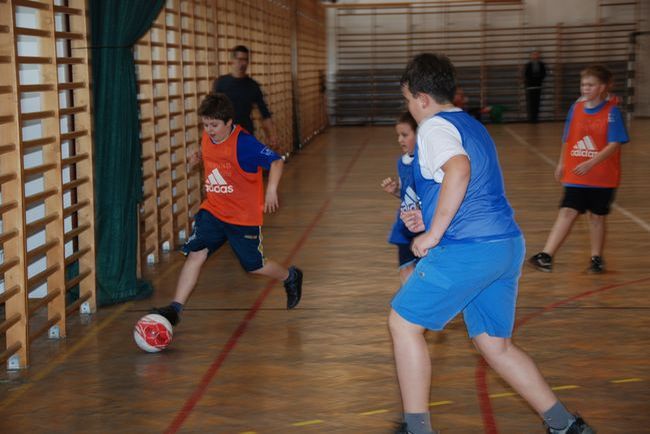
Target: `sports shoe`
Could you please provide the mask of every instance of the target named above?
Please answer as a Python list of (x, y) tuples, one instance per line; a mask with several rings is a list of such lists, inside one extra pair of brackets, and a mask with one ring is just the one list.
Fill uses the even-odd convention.
[[(413, 434), (412, 432), (408, 430), (407, 424), (403, 422), (398, 422), (395, 427), (394, 430), (394, 434)], [(439, 431), (432, 431), (432, 434), (439, 434)]]
[(586, 423), (579, 415), (575, 415), (575, 420), (567, 427), (561, 430), (553, 429), (547, 426), (547, 434), (596, 434), (596, 431), (588, 425)]
[(412, 434), (407, 428), (407, 424), (405, 423), (398, 422), (395, 427), (394, 430), (394, 434)]
[(592, 256), (591, 259), (591, 263), (587, 271), (589, 273), (593, 274), (602, 273), (605, 271), (604, 267), (604, 263), (602, 257), (600, 256)]
[(158, 308), (152, 308), (151, 313), (159, 314), (168, 320), (172, 326), (177, 325), (180, 321), (180, 317), (177, 311), (170, 305)]
[(544, 252), (540, 252), (535, 255), (529, 258), (528, 263), (530, 265), (539, 271), (546, 272), (552, 272), (552, 256)]
[(289, 277), (284, 281), (284, 285), (287, 296), (287, 309), (292, 309), (296, 307), (299, 303), (301, 298), (302, 290), (302, 286), (303, 274), (301, 270), (295, 266), (291, 266), (289, 269)]

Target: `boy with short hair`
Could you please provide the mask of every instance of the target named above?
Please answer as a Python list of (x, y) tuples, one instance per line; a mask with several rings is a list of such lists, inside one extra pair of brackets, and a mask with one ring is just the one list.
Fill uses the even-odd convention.
[(503, 180), (495, 145), (485, 128), (476, 120), (452, 104), (456, 84), (454, 67), (446, 56), (421, 53), (410, 62), (401, 80), (402, 88), (410, 112), (419, 124), (416, 150), (413, 168), (417, 192), (421, 200), (422, 211), (413, 211), (403, 219), (411, 231), (427, 230), (413, 240), (412, 251), (420, 259), (413, 274), (394, 297), (389, 321), (404, 412), (404, 422), (395, 430), (396, 434), (432, 434), (429, 411), (431, 374), (431, 363), (424, 335), (426, 330), (440, 330), (459, 313), (463, 312), (466, 326), (475, 346), (494, 370), (536, 410), (544, 420), (549, 434), (594, 434), (593, 430), (580, 418), (569, 413), (556, 397), (529, 356), (512, 343), (518, 281), (524, 257), (524, 240), (505, 195)]
[[(244, 269), (249, 273), (262, 275), (283, 281), (287, 297), (287, 308), (292, 309), (298, 305), (302, 291), (302, 271), (294, 266), (287, 269), (275, 262), (267, 259), (263, 255), (261, 226), (263, 222), (263, 212), (274, 213), (279, 207), (277, 189), (282, 174), (283, 164), (281, 157), (246, 132), (238, 125), (233, 124), (234, 110), (231, 102), (224, 94), (216, 93), (205, 97), (198, 110), (204, 126), (200, 152), (189, 157), (191, 168), (202, 160), (204, 174), (206, 197), (194, 219), (193, 232), (181, 250), (187, 257), (179, 277), (173, 301), (170, 305), (153, 310), (168, 319), (172, 325), (177, 324), (184, 305), (194, 288), (202, 266), (208, 257), (228, 241)], [(264, 194), (262, 169), (269, 170), (267, 188)]]
[(604, 271), (604, 262), (602, 258), (606, 228), (606, 218), (620, 182), (620, 145), (629, 141), (621, 113), (617, 106), (618, 98), (608, 98), (613, 75), (608, 69), (599, 65), (588, 66), (581, 73), (581, 98), (571, 106), (565, 125), (560, 156), (555, 172), (555, 178), (564, 185), (564, 195), (556, 221), (542, 251), (529, 258), (529, 264), (538, 270), (546, 272), (552, 271), (553, 257), (569, 233), (574, 222), (578, 215), (589, 211), (591, 250), (591, 261), (587, 272), (600, 273)]

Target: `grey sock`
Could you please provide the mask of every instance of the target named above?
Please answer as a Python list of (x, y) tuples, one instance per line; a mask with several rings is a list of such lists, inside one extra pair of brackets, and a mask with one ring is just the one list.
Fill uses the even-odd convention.
[(570, 413), (568, 411), (560, 401), (558, 400), (555, 404), (542, 415), (544, 420), (549, 427), (553, 429), (560, 430), (565, 428), (569, 426), (576, 418)]
[(407, 425), (408, 431), (413, 434), (432, 434), (432, 429), (430, 419), (430, 413), (404, 413), (404, 420)]

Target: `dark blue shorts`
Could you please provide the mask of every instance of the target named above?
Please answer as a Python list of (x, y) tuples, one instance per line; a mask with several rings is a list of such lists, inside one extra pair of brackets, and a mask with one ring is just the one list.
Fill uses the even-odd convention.
[(217, 251), (228, 240), (242, 267), (248, 272), (263, 268), (265, 261), (263, 253), (261, 226), (243, 226), (231, 224), (220, 220), (204, 209), (200, 209), (194, 218), (194, 226), (192, 234), (180, 250), (186, 255), (192, 252), (208, 249), (208, 256)]
[(414, 265), (418, 258), (414, 255), (411, 249), (410, 244), (397, 244), (398, 250), (398, 258), (399, 268), (403, 268), (410, 265)]

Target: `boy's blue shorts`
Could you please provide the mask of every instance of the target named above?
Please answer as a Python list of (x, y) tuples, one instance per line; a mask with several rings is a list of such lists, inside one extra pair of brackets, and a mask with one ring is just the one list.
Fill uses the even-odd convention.
[(449, 244), (435, 247), (424, 257), (419, 260), (413, 274), (394, 297), (391, 306), (403, 319), (431, 330), (440, 330), (459, 313), (463, 312), (465, 324), (471, 338), (484, 333), (494, 337), (511, 338), (514, 324), (518, 283), (525, 254), (524, 240), (522, 236), (489, 242)]
[(241, 265), (248, 272), (263, 268), (265, 261), (263, 253), (261, 226), (241, 226), (224, 222), (216, 217), (206, 210), (200, 209), (195, 216), (193, 232), (181, 250), (187, 256), (190, 252), (208, 249), (209, 256), (220, 248), (225, 242), (229, 242)]

